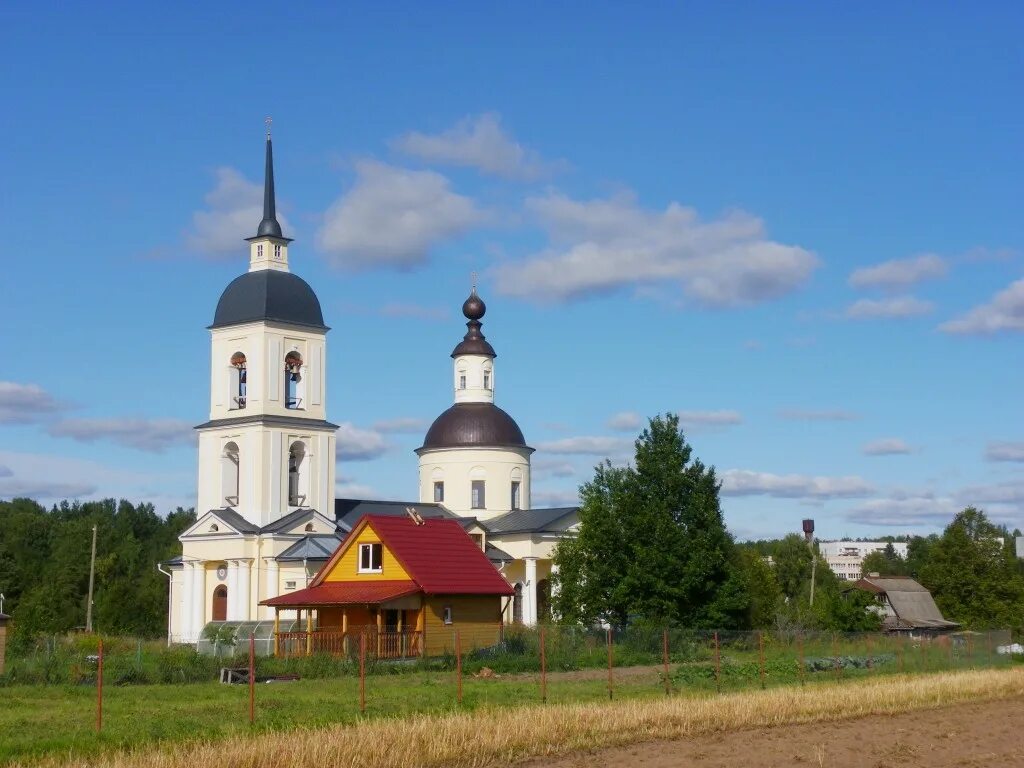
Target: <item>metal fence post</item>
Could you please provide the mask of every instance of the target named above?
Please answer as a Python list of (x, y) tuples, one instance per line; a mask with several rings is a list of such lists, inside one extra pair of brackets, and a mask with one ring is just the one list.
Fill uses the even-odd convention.
[(802, 633), (798, 635), (798, 671), (801, 685), (805, 685), (806, 681), (806, 668), (804, 656), (804, 646), (803, 635)]
[(249, 669), (248, 673), (249, 681), (249, 714), (250, 724), (254, 724), (255, 720), (255, 679), (256, 675), (255, 670), (255, 640), (254, 633), (251, 633), (249, 641)]
[(720, 645), (719, 634), (716, 630), (714, 634), (715, 660), (715, 674), (716, 690), (719, 694), (721, 691), (721, 666)]
[(97, 700), (96, 723), (96, 729), (97, 733), (102, 732), (103, 698), (103, 675), (104, 653), (102, 636), (98, 640), (97, 679)]
[(758, 631), (759, 653), (759, 668), (760, 684), (762, 689), (766, 689), (766, 681), (765, 660), (763, 631)]
[(366, 634), (365, 629), (360, 632), (359, 666), (360, 678), (359, 686), (360, 706), (361, 713), (365, 713), (366, 706), (365, 693), (365, 669), (366, 647)]
[(455, 634), (455, 645), (457, 676), (457, 701), (460, 706), (463, 701), (462, 661), (460, 632), (456, 629)]
[(546, 672), (546, 656), (545, 629), (542, 625), (540, 629), (540, 651), (541, 673), (541, 694), (542, 702), (546, 703), (547, 699)]
[(664, 676), (665, 691), (666, 695), (670, 695), (669, 659), (669, 646), (668, 631), (666, 627), (663, 631), (663, 654)]
[(607, 630), (607, 649), (608, 671), (608, 694), (610, 701), (613, 697), (613, 662), (612, 639), (612, 630), (610, 626)]

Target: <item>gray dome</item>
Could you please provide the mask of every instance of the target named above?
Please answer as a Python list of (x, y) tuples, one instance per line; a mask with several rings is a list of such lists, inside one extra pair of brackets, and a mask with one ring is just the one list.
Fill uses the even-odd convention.
[(226, 288), (219, 299), (211, 329), (258, 321), (274, 321), (313, 328), (326, 331), (319, 301), (311, 287), (301, 278), (291, 273), (272, 269), (267, 269), (246, 273), (236, 278)]
[(433, 423), (428, 430), (420, 450), (431, 449), (465, 447), (508, 447), (527, 448), (522, 431), (511, 416), (501, 409), (490, 403), (459, 403), (444, 411)]

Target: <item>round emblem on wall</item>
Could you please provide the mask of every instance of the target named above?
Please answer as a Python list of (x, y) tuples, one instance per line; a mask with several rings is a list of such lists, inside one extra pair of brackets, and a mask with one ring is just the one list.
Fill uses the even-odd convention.
[(226, 580), (228, 570), (226, 565), (221, 564), (217, 567), (216, 574), (218, 579), (222, 581)]

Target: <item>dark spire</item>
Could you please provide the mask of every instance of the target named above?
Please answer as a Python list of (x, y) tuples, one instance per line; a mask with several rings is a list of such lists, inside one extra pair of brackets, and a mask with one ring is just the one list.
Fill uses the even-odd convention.
[(497, 356), (492, 346), (485, 338), (481, 331), (482, 325), (480, 321), (486, 313), (486, 306), (483, 300), (477, 295), (476, 288), (474, 284), (470, 295), (463, 304), (462, 311), (467, 320), (467, 332), (462, 342), (458, 344), (451, 354), (453, 358), (463, 354)]
[(276, 217), (276, 207), (273, 166), (272, 143), (270, 129), (271, 118), (267, 118), (265, 177), (263, 216), (257, 231), (257, 237), (268, 236), (283, 238), (282, 229)]

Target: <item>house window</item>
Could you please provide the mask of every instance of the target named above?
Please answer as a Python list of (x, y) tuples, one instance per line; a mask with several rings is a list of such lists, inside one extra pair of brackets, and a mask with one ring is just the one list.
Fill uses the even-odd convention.
[(464, 391), (467, 387), (467, 378), (465, 373), (460, 373), (459, 378), (459, 389)]
[(378, 543), (359, 544), (359, 563), (358, 572), (363, 573), (378, 573), (382, 571), (382, 545)]
[(433, 501), (436, 503), (440, 503), (444, 501), (444, 481), (435, 481), (433, 484)]
[(313, 523), (307, 523), (304, 529), (307, 532), (312, 532), (316, 529)]
[(264, 247), (262, 244), (258, 244), (260, 245), (257, 245), (257, 257), (262, 259), (264, 251)]
[(481, 533), (474, 533), (469, 535), (476, 545), (482, 550), (484, 550), (484, 535)]
[(490, 372), (484, 372), (483, 379), (483, 385), (485, 390), (490, 390), (491, 386), (490, 381)]
[(453, 622), (453, 614), (451, 606), (443, 606), (443, 623), (446, 625), (451, 625)]
[(288, 590), (292, 590), (296, 589), (297, 582), (295, 581), (286, 581), (285, 584), (285, 589)]
[(511, 509), (516, 510), (520, 509), (520, 497), (521, 481), (511, 481)]
[(485, 509), (485, 481), (481, 480), (473, 480), (471, 486), (471, 507), (474, 509)]

